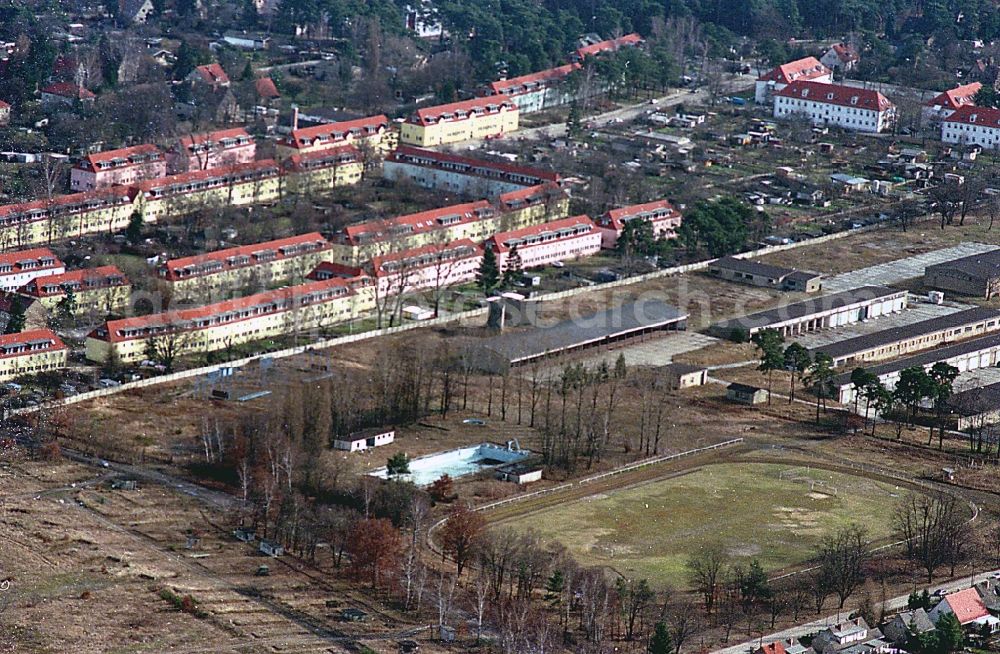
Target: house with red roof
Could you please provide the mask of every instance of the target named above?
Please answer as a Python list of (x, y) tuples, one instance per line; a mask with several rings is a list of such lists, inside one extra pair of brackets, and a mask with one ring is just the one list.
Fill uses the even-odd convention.
[(37, 277), (65, 273), (65, 265), (47, 248), (35, 248), (31, 249), (0, 253), (0, 290), (7, 292), (14, 292)]
[(941, 120), (941, 140), (946, 143), (968, 146), (975, 146), (992, 150), (1000, 148), (1000, 109), (989, 107), (979, 107), (971, 105), (966, 105), (957, 109), (947, 117)]
[(0, 125), (7, 125), (9, 122), (11, 114), (11, 105), (1, 100), (0, 101)]
[(193, 83), (201, 83), (209, 86), (214, 89), (224, 88), (229, 87), (231, 83), (227, 74), (220, 64), (216, 63), (212, 63), (198, 66), (187, 75), (186, 80)]
[(773, 114), (776, 119), (802, 117), (816, 125), (838, 127), (848, 130), (869, 133), (879, 133), (892, 128), (896, 118), (896, 107), (884, 96), (875, 90), (798, 80), (789, 84), (773, 96)]
[(983, 602), (977, 589), (972, 587), (947, 595), (932, 609), (928, 613), (929, 617), (936, 625), (944, 615), (953, 614), (963, 627), (979, 629), (984, 625), (988, 625), (991, 632), (997, 632), (1000, 628), (1000, 620), (992, 616)]
[(390, 123), (388, 117), (381, 114), (363, 118), (294, 129), (286, 136), (277, 142), (277, 150), (280, 157), (320, 150), (342, 145), (365, 145), (377, 149), (387, 149)]
[(961, 107), (975, 105), (975, 97), (983, 85), (978, 82), (972, 82), (945, 91), (926, 102), (922, 110), (922, 120), (923, 124), (936, 123), (948, 117)]
[(68, 349), (59, 337), (49, 329), (38, 329), (0, 336), (0, 381), (9, 381), (18, 377), (66, 368)]
[(581, 69), (581, 65), (576, 62), (517, 77), (492, 82), (481, 91), (482, 96), (499, 96), (509, 98), (516, 103), (520, 113), (524, 114), (566, 104), (579, 97), (579, 93), (570, 92), (563, 83), (574, 72)]
[(368, 267), (378, 290), (378, 298), (405, 294), (426, 289), (440, 289), (474, 280), (482, 263), (483, 248), (468, 238), (440, 244), (434, 243), (419, 247), (374, 257)]
[(502, 272), (513, 267), (524, 269), (546, 266), (558, 262), (592, 256), (601, 250), (602, 233), (587, 215), (580, 215), (499, 233), (487, 239), (484, 246), (490, 248), (496, 253), (498, 265)]
[(165, 155), (154, 145), (145, 144), (87, 155), (75, 162), (70, 175), (70, 189), (79, 192), (110, 187), (116, 185), (129, 185), (138, 181), (165, 176), (167, 171)]
[(782, 90), (789, 84), (797, 80), (810, 81), (821, 83), (832, 83), (832, 71), (814, 57), (807, 57), (780, 65), (760, 75), (755, 83), (755, 102), (759, 104), (769, 104), (774, 93)]
[[(104, 316), (121, 311), (129, 306), (132, 286), (123, 272), (114, 265), (96, 267), (37, 277), (17, 290), (18, 294), (39, 303), (50, 311), (64, 305), (71, 316), (89, 315), (100, 315)], [(65, 303), (69, 297), (73, 297), (70, 304)]]
[(400, 143), (420, 147), (430, 147), (469, 140), (501, 138), (505, 135), (517, 130), (519, 123), (519, 109), (514, 101), (496, 96), (490, 96), (419, 109), (405, 120), (400, 127)]
[(616, 38), (588, 44), (581, 47), (576, 50), (571, 57), (576, 62), (582, 62), (586, 57), (595, 56), (608, 52), (614, 52), (626, 47), (637, 47), (643, 43), (642, 37), (636, 33), (632, 33)]
[(651, 224), (653, 235), (656, 240), (677, 238), (676, 230), (680, 227), (682, 220), (681, 214), (666, 200), (658, 200), (651, 202), (633, 205), (610, 210), (604, 214), (595, 221), (602, 234), (602, 247), (606, 249), (614, 249), (624, 229), (626, 223), (633, 220), (647, 221)]
[(839, 72), (847, 72), (853, 70), (860, 61), (860, 56), (857, 50), (853, 45), (841, 42), (832, 45), (821, 58), (820, 60), (826, 67)]
[(515, 164), (504, 161), (492, 161), (463, 156), (458, 154), (400, 145), (384, 159), (382, 173), (384, 178), (394, 181), (407, 180), (423, 188), (483, 197), (489, 197), (547, 183), (558, 183), (561, 177), (555, 172)]
[(259, 100), (265, 103), (268, 103), (281, 97), (281, 95), (276, 86), (275, 82), (269, 77), (262, 77), (255, 80), (254, 86), (256, 94)]
[(89, 103), (94, 101), (96, 95), (82, 86), (68, 82), (58, 82), (44, 87), (41, 91), (41, 100), (43, 105), (49, 107), (57, 105), (71, 105), (77, 102)]
[(242, 127), (196, 134), (188, 134), (179, 138), (177, 143), (167, 156), (170, 172), (175, 173), (198, 170), (210, 170), (215, 168), (250, 163), (256, 159), (256, 142)]

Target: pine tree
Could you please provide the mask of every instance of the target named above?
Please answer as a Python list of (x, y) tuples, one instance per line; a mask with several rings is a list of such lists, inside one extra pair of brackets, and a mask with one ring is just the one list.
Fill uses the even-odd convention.
[(4, 333), (9, 334), (19, 333), (24, 330), (26, 322), (26, 308), (22, 299), (18, 296), (12, 300), (9, 317)]
[(487, 295), (491, 294), (500, 284), (501, 276), (496, 255), (493, 249), (487, 246), (484, 250), (483, 259), (476, 277), (477, 286)]
[(71, 323), (78, 306), (75, 293), (72, 288), (67, 288), (64, 296), (59, 302), (57, 306), (57, 315), (58, 319), (63, 325), (67, 325)]
[(521, 278), (522, 270), (522, 262), (516, 245), (511, 247), (507, 260), (507, 268), (503, 274), (503, 286), (508, 288), (513, 286), (516, 281)]
[(654, 628), (654, 632), (650, 640), (648, 647), (648, 654), (671, 654), (673, 651), (673, 642), (667, 626), (664, 622), (657, 622)]
[(556, 569), (548, 579), (545, 586), (546, 594), (546, 599), (551, 600), (557, 600), (561, 595), (565, 585), (565, 579), (564, 574), (561, 569)]
[(143, 218), (140, 212), (136, 211), (131, 216), (125, 231), (125, 236), (129, 243), (135, 244), (141, 239), (143, 224)]

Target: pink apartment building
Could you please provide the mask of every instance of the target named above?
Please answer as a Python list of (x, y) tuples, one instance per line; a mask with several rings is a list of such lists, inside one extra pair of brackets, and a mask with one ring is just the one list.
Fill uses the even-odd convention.
[(88, 191), (118, 185), (129, 185), (139, 181), (166, 176), (166, 159), (154, 144), (146, 144), (136, 146), (87, 155), (76, 163), (71, 171), (70, 186), (73, 191)]

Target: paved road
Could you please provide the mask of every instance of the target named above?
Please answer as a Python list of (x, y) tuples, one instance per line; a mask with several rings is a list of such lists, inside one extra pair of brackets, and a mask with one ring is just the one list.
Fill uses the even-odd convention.
[[(846, 618), (849, 612), (845, 610), (813, 621), (732, 646), (720, 649), (714, 650), (712, 654), (744, 654), (755, 651), (761, 644), (794, 637), (799, 638), (819, 631)], [(938, 590), (955, 591), (970, 587), (974, 581), (980, 581), (1000, 572), (1000, 570), (995, 570), (970, 577), (966, 577), (930, 587), (932, 593)], [(908, 600), (908, 593), (888, 600), (885, 604), (887, 611), (894, 611), (905, 608)]]

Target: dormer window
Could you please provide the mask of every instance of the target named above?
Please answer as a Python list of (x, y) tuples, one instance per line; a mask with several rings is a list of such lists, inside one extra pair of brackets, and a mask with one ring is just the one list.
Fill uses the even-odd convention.
[(832, 93), (828, 93), (826, 97), (827, 100), (833, 100), (834, 98), (834, 94)]
[(807, 87), (806, 89), (802, 89), (802, 97), (804, 98), (808, 97), (809, 90)]
[(851, 101), (852, 106), (857, 104), (859, 99), (858, 96), (852, 96)]
[(977, 114), (971, 114), (970, 117), (970, 121), (971, 123), (975, 123), (977, 119)]

